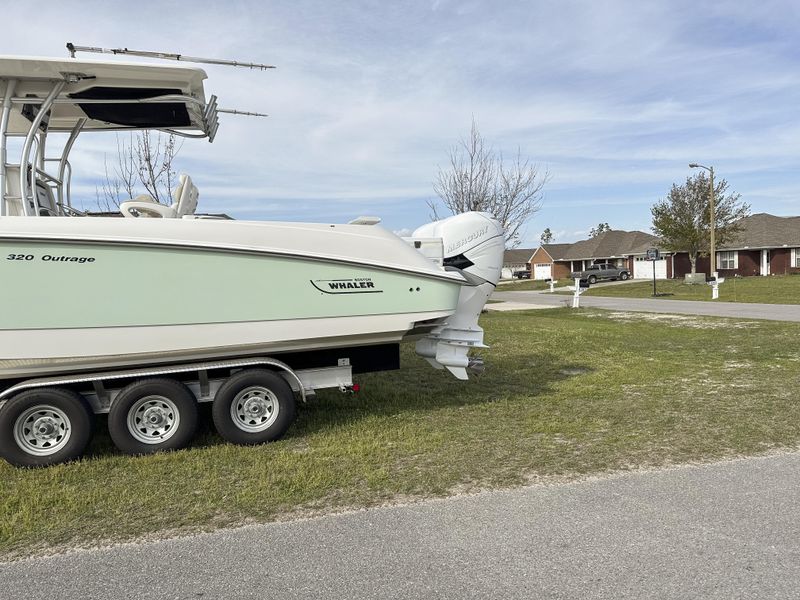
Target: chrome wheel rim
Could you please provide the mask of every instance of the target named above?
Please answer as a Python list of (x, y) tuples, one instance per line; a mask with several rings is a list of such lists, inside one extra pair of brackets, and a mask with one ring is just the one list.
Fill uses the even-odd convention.
[(157, 395), (150, 395), (141, 398), (134, 403), (128, 412), (127, 424), (129, 432), (137, 441), (147, 444), (159, 444), (168, 440), (177, 432), (180, 421), (180, 414), (174, 402), (165, 396)]
[(278, 397), (269, 389), (262, 386), (250, 386), (240, 391), (235, 397), (231, 405), (230, 413), (233, 423), (241, 430), (252, 433), (263, 431), (271, 426), (276, 420), (280, 411)]
[(37, 405), (27, 410), (20, 415), (15, 422), (13, 433), (15, 441), (20, 448), (28, 454), (38, 456), (48, 456), (56, 453), (68, 443), (72, 432), (71, 422), (65, 412), (60, 409), (50, 405)]

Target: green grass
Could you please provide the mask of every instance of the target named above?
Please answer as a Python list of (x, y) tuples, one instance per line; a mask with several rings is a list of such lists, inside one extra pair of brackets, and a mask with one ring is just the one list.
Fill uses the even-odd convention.
[[(720, 301), (752, 303), (787, 304), (800, 304), (800, 276), (788, 275), (780, 276), (735, 278), (729, 277), (720, 285)], [(659, 297), (677, 300), (711, 300), (712, 291), (710, 285), (689, 285), (680, 280), (657, 280), (656, 287)], [(653, 296), (653, 281), (637, 282), (623, 285), (592, 287), (586, 294), (592, 296), (648, 298)]]
[[(547, 283), (542, 280), (515, 280), (512, 282), (502, 284), (497, 287), (497, 291), (530, 291), (549, 290), (549, 283)], [(570, 284), (570, 280), (557, 280), (555, 283), (556, 287)]]
[(123, 457), (113, 450), (101, 423), (89, 456), (81, 462), (38, 470), (20, 470), (0, 463), (0, 557), (9, 558), (66, 546), (202, 530), (380, 504), (389, 501), (447, 495), (455, 492), (518, 485), (545, 478), (571, 478), (608, 471), (758, 453), (800, 443), (800, 405), (795, 398), (800, 376), (800, 324), (558, 309), (489, 314), (481, 317), (491, 349), (483, 353), (489, 367), (481, 378), (463, 383), (432, 369), (405, 347), (402, 371), (358, 377), (365, 390), (356, 396), (327, 392), (300, 409), (297, 422), (283, 441), (256, 447), (233, 447), (206, 430), (189, 450), (146, 457)]

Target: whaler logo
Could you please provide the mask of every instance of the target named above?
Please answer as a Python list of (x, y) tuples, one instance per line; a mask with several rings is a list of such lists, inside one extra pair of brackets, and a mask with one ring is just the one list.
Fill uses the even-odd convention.
[(448, 255), (457, 249), (467, 244), (468, 243), (478, 239), (485, 235), (489, 231), (489, 226), (487, 225), (482, 228), (474, 232), (466, 237), (459, 240), (451, 244), (447, 247), (446, 252)]
[(311, 284), (318, 290), (327, 294), (348, 294), (371, 293), (381, 293), (384, 291), (377, 288), (371, 278), (346, 278), (342, 279), (322, 280), (310, 280)]

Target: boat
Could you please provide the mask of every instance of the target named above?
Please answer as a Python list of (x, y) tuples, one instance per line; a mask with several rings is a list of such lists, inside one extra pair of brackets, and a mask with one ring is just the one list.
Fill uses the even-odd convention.
[[(48, 440), (69, 415), (27, 415), (20, 413), (7, 425), (22, 442), (3, 452), (3, 416), (17, 397), (60, 386), (74, 391), (80, 383), (94, 388), (82, 392), (93, 412), (113, 412), (113, 399), (97, 388), (117, 379), (123, 384), (136, 377), (184, 372), (189, 365), (199, 373), (263, 357), (293, 375), (297, 365), (319, 368), (333, 357), (356, 373), (398, 366), (398, 343), (409, 340), (431, 365), (466, 380), (471, 367), (481, 367), (470, 351), (484, 346), (478, 317), (501, 274), (504, 229), (487, 213), (465, 213), (422, 226), (408, 239), (382, 228), (377, 218), (361, 217), (347, 223), (306, 223), (231, 220), (196, 214), (201, 192), (189, 175), (182, 175), (170, 207), (143, 196), (121, 203), (119, 216), (91, 216), (73, 207), (69, 156), (80, 135), (151, 129), (214, 142), (220, 122), (216, 97), (205, 94), (206, 73), (199, 67), (102, 60), (0, 57), (0, 352), (0, 453), (17, 464), (48, 464), (73, 457), (75, 453), (34, 452), (43, 442), (36, 437), (38, 418)], [(156, 430), (137, 449), (166, 447), (164, 433)], [(314, 391), (310, 387), (284, 374), (295, 391)], [(48, 140), (63, 137), (55, 156), (48, 155)], [(14, 162), (10, 140), (16, 137), (21, 152)]]

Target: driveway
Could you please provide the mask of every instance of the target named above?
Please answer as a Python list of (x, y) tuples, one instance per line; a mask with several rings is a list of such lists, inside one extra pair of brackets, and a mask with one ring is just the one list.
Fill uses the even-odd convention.
[(543, 485), (285, 523), (249, 527), (186, 538), (103, 549), (0, 565), (3, 597), (30, 600), (60, 598), (127, 599), (341, 598), (354, 599), (574, 598), (611, 599), (668, 598), (796, 598), (800, 580), (800, 452), (614, 476), (567, 484)]
[[(626, 311), (679, 314), (787, 321), (800, 321), (800, 305), (764, 304), (709, 301), (690, 301), (649, 298), (627, 298), (593, 297), (583, 295), (580, 299), (581, 307), (587, 307)], [(540, 306), (560, 307), (571, 305), (572, 296), (530, 291), (507, 292), (495, 291), (491, 299)]]

